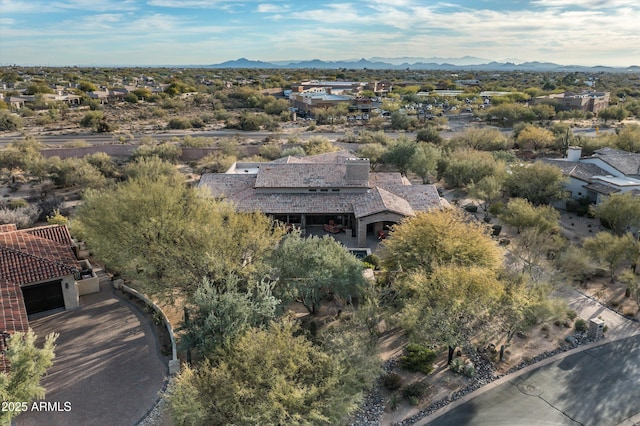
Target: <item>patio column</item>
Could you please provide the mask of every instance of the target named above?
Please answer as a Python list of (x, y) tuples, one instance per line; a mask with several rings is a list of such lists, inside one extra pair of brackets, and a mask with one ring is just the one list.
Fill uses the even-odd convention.
[(359, 248), (367, 247), (366, 240), (367, 229), (367, 225), (360, 220), (357, 220), (357, 244)]

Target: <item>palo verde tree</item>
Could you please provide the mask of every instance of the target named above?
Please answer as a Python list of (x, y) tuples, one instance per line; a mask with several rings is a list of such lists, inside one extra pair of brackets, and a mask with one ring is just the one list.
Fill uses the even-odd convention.
[(594, 260), (607, 267), (609, 271), (611, 282), (614, 282), (619, 268), (626, 262), (635, 262), (638, 258), (640, 249), (637, 242), (634, 239), (631, 233), (627, 233), (621, 236), (617, 236), (606, 232), (600, 232), (593, 237), (584, 239), (583, 246), (586, 253)]
[(235, 274), (244, 281), (256, 274), (264, 274), (267, 268), (264, 262), (283, 234), (283, 230), (275, 225), (271, 219), (260, 213), (245, 214), (236, 212), (230, 204), (216, 200), (197, 190), (187, 186), (184, 177), (157, 158), (139, 161), (127, 173), (130, 178), (103, 191), (87, 191), (72, 224), (72, 230), (90, 246), (98, 258), (104, 261), (110, 269), (121, 273), (150, 295), (172, 299), (179, 294), (190, 296), (205, 276), (215, 283), (231, 274)]
[(493, 303), (500, 299), (503, 292), (503, 284), (497, 279), (496, 272), (484, 267), (450, 265), (438, 266), (429, 274), (417, 270), (404, 276), (396, 281), (394, 285), (398, 292), (402, 305), (400, 312), (400, 322), (413, 340), (448, 347), (448, 362), (451, 362), (456, 346), (469, 346), (471, 337), (477, 333), (484, 325)]
[(429, 271), (437, 265), (475, 266), (487, 268), (493, 270), (499, 268), (502, 262), (502, 254), (496, 243), (490, 236), (488, 227), (482, 223), (468, 221), (461, 211), (454, 209), (443, 209), (418, 214), (414, 217), (407, 218), (401, 224), (394, 227), (389, 236), (382, 244), (382, 256), (385, 267), (392, 271), (407, 271), (418, 270)]

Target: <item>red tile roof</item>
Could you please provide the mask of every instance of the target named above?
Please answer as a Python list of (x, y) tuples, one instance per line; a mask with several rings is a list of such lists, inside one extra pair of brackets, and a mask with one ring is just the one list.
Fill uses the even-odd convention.
[(0, 233), (15, 231), (17, 230), (17, 228), (15, 224), (0, 224)]
[(67, 226), (65, 225), (52, 225), (48, 226), (45, 226), (27, 229), (24, 230), (24, 232), (43, 238), (54, 241), (60, 244), (68, 247), (72, 247), (74, 243), (72, 239)]
[(69, 275), (81, 270), (81, 266), (75, 256), (71, 247), (71, 238), (65, 226), (45, 227), (0, 233), (0, 277), (18, 284), (23, 285)]
[[(0, 333), (5, 332), (11, 335), (17, 332), (26, 332), (28, 329), (28, 319), (22, 293), (18, 284), (13, 283), (0, 278)], [(7, 372), (9, 367), (7, 361), (2, 353), (0, 353), (0, 372)], [(0, 346), (4, 343), (0, 341)]]

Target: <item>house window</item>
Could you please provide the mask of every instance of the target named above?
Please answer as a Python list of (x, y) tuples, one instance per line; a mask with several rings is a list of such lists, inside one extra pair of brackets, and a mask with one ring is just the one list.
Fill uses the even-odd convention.
[(328, 189), (322, 189), (319, 191), (324, 192), (328, 192)]
[(341, 190), (339, 189), (334, 188), (333, 190), (332, 188), (332, 192), (338, 192)]
[(309, 189), (309, 192), (315, 192), (318, 190), (314, 189)]

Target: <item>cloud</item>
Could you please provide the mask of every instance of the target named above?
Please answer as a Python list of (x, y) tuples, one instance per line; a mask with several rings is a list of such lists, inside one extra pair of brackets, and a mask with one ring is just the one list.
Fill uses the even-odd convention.
[(281, 4), (283, 5), (270, 4), (264, 3), (266, 4), (259, 4), (257, 8), (257, 12), (262, 13), (280, 13), (287, 12), (289, 9), (289, 5), (287, 5)]

